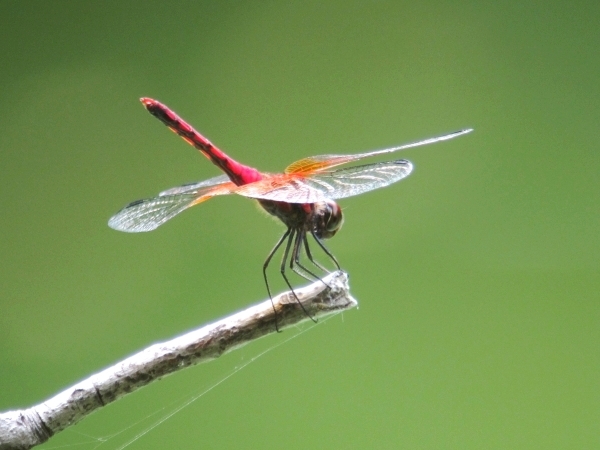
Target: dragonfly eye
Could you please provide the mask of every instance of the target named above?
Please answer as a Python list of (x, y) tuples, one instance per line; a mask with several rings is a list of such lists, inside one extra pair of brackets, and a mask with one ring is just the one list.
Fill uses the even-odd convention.
[(328, 201), (320, 204), (315, 218), (314, 227), (314, 231), (318, 238), (327, 239), (333, 237), (341, 227), (343, 223), (343, 216), (341, 208), (334, 201)]

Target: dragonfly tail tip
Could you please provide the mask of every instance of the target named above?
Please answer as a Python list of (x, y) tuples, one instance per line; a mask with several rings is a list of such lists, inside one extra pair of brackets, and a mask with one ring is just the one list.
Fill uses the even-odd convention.
[(156, 102), (156, 101), (150, 98), (146, 97), (141, 97), (143, 98), (140, 98), (141, 103), (147, 108), (155, 104)]

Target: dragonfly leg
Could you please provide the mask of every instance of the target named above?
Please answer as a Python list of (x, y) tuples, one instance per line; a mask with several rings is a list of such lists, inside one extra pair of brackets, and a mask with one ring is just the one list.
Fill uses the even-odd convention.
[(286, 265), (293, 239), (295, 234), (298, 230), (292, 229), (288, 239), (282, 260), (281, 264), (280, 269), (281, 274), (289, 288), (304, 312), (313, 322), (317, 323), (317, 320), (309, 314), (302, 303), (298, 298), (290, 282), (285, 273)]
[(280, 332), (278, 325), (277, 312), (274, 305), (270, 288), (267, 275), (267, 268), (271, 260), (276, 252), (290, 233), (292, 231), (290, 227), (287, 230), (279, 240), (268, 255), (263, 265), (263, 275), (267, 289), (270, 300), (272, 304), (273, 310), (275, 313), (276, 324), (275, 322), (276, 331)]
[(298, 275), (310, 281), (320, 279), (317, 275), (302, 265), (300, 261), (301, 252), (302, 248), (302, 242), (306, 233), (302, 230), (299, 230), (296, 235), (296, 238), (293, 246), (292, 255), (290, 259), (290, 268)]
[(336, 266), (338, 270), (342, 270), (337, 260), (333, 255), (316, 235), (314, 231), (311, 231), (312, 236), (325, 253), (329, 256)]
[(304, 235), (304, 245), (307, 256), (310, 261), (317, 267), (323, 271), (327, 273), (330, 273), (330, 271), (319, 263), (318, 261), (314, 260), (311, 253), (309, 248), (308, 239), (306, 239), (306, 235)]
[[(304, 266), (300, 261), (302, 246), (307, 246), (306, 239), (306, 233), (304, 230), (300, 230), (297, 235), (293, 250), (292, 257), (290, 261), (290, 267), (294, 272), (308, 280), (313, 281), (306, 276), (306, 274), (311, 276), (315, 279), (321, 281), (325, 286), (330, 287), (323, 280), (323, 279)], [(330, 271), (323, 270), (327, 273)], [(300, 272), (301, 269), (304, 273)]]

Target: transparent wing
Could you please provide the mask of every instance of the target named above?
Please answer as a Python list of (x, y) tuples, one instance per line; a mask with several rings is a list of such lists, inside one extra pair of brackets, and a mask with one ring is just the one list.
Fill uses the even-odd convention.
[(399, 146), (386, 149), (351, 155), (321, 155), (309, 157), (295, 162), (289, 165), (284, 172), (290, 174), (294, 173), (307, 175), (324, 171), (333, 167), (362, 159), (368, 157), (395, 152), (406, 149), (425, 145), (455, 138), (473, 131), (473, 129), (464, 129), (445, 135), (427, 139)]
[(200, 182), (192, 183), (185, 184), (180, 186), (171, 188), (160, 193), (159, 196), (164, 196), (187, 193), (197, 194), (199, 190), (204, 188), (211, 187), (216, 185), (225, 184), (231, 181), (227, 175), (221, 175), (216, 177), (206, 180)]
[(293, 175), (275, 174), (256, 182), (240, 186), (235, 189), (234, 193), (247, 197), (261, 199), (279, 201), (290, 203), (313, 203), (329, 199), (321, 190), (315, 189), (308, 184), (306, 178), (300, 175)]
[(115, 230), (127, 232), (145, 232), (153, 230), (184, 210), (191, 206), (196, 198), (193, 194), (187, 194), (183, 195), (159, 196), (154, 198), (138, 200), (131, 203), (126, 206), (109, 220), (108, 225)]
[(309, 177), (304, 177), (298, 174), (277, 175), (246, 185), (237, 188), (234, 192), (247, 197), (292, 203), (313, 203), (333, 199), (345, 198), (387, 186), (404, 178), (411, 173), (413, 166), (408, 160), (396, 160), (346, 168), (314, 174)]
[(412, 172), (413, 166), (408, 160), (396, 160), (351, 167), (317, 174), (310, 177), (305, 180), (306, 184), (312, 188), (320, 191), (326, 196), (331, 199), (338, 199), (353, 196), (379, 188), (385, 187), (406, 177)]
[(115, 230), (127, 232), (145, 232), (153, 230), (186, 209), (209, 199), (217, 195), (223, 195), (231, 193), (236, 186), (231, 181), (214, 185), (214, 181), (221, 177), (217, 177), (202, 183), (212, 181), (213, 185), (198, 187), (201, 183), (194, 183), (195, 189), (182, 193), (176, 190), (186, 188), (186, 186), (171, 189), (164, 191), (156, 197), (148, 199), (137, 200), (127, 205), (109, 220), (108, 225)]

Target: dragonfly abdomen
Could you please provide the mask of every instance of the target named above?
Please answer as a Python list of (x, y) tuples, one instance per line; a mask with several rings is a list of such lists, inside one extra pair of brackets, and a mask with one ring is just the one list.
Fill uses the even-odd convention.
[(170, 129), (181, 137), (188, 143), (200, 151), (224, 172), (238, 186), (261, 180), (263, 177), (259, 171), (251, 167), (242, 164), (234, 160), (212, 144), (209, 140), (202, 135), (170, 109), (158, 101), (148, 98), (142, 98), (141, 101), (148, 111), (162, 122)]

